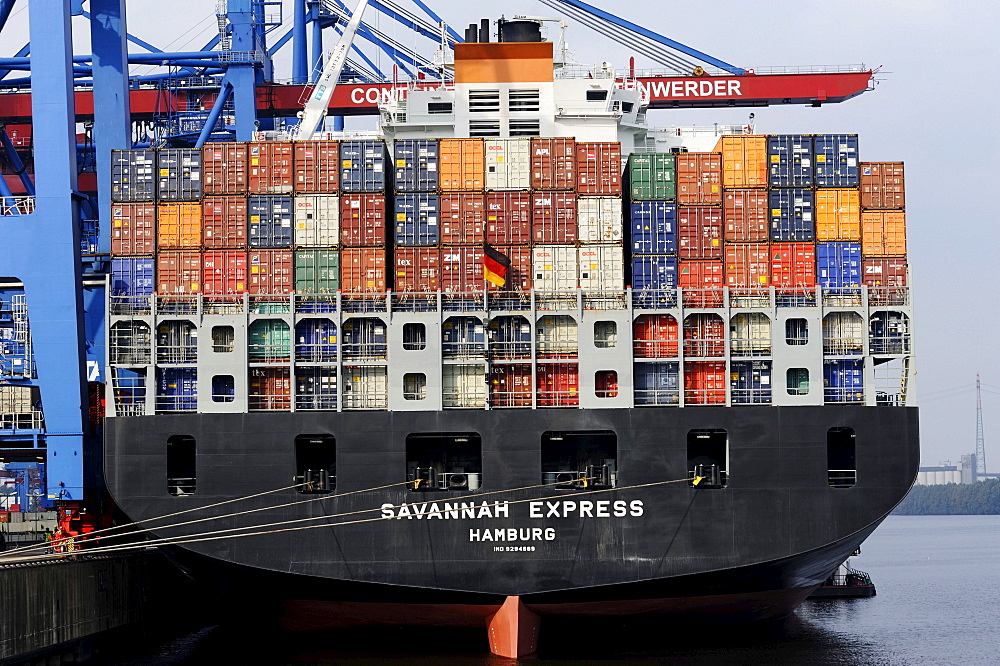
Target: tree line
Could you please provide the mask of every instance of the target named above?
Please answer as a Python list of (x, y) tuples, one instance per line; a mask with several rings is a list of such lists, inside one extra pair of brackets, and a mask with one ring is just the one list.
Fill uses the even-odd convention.
[(897, 515), (1000, 515), (1000, 479), (989, 479), (982, 482), (967, 485), (957, 484), (914, 486), (893, 513)]

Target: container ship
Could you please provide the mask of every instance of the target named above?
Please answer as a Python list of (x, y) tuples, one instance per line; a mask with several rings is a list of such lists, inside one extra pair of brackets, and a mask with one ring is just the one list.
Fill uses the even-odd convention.
[[(305, 629), (372, 624), (486, 627), (492, 651), (511, 658), (533, 653), (543, 619), (661, 615), (679, 620), (735, 622), (776, 618), (790, 613), (858, 547), (908, 491), (919, 465), (902, 163), (861, 161), (857, 134), (755, 134), (751, 126), (649, 130), (650, 89), (604, 65), (576, 75), (563, 68), (534, 20), (514, 20), (455, 44), (453, 84), (396, 86), (380, 101), (378, 133), (331, 133), (318, 140), (293, 141), (262, 131), (251, 141), (111, 152), (111, 255), (106, 307), (104, 466), (107, 487), (120, 510), (164, 540), (179, 563), (224, 589), (241, 590), (258, 604), (279, 605), (284, 625)], [(214, 522), (158, 527), (156, 520), (181, 510)], [(730, 85), (725, 78), (697, 72), (689, 93)]]

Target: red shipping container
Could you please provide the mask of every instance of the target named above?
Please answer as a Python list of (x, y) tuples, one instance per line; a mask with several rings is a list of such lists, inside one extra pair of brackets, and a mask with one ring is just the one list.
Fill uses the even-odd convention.
[(157, 210), (155, 204), (138, 203), (112, 204), (111, 251), (113, 255), (123, 256), (134, 255), (151, 255), (155, 252), (156, 240), (156, 222)]
[(201, 290), (202, 282), (202, 273), (201, 254), (196, 251), (164, 251), (157, 254), (156, 277), (157, 292), (164, 295), (197, 293)]
[(678, 262), (678, 286), (685, 290), (683, 297), (685, 307), (722, 307), (723, 302), (724, 266), (722, 261), (710, 260), (683, 260)]
[(247, 253), (239, 250), (210, 250), (202, 253), (203, 293), (207, 295), (230, 295), (241, 294), (247, 291)]
[(248, 390), (248, 406), (251, 411), (264, 410), (281, 410), (288, 411), (291, 407), (291, 389), (290, 370), (286, 368), (254, 368), (250, 374)]
[(447, 245), (452, 244), (457, 245), (464, 244), (481, 243), (483, 239), (486, 210), (485, 198), (484, 194), (453, 193), (440, 195), (440, 233), (441, 243)]
[(490, 403), (492, 407), (530, 407), (532, 403), (533, 391), (531, 366), (524, 364), (492, 364), (490, 370)]
[(622, 175), (621, 146), (619, 142), (580, 142), (576, 143), (578, 180), (577, 187), (578, 194), (606, 196), (621, 196), (622, 190)]
[(906, 300), (905, 288), (907, 284), (907, 265), (905, 257), (888, 257), (884, 258), (862, 258), (862, 272), (864, 284), (868, 285), (869, 297), (869, 302), (874, 305), (883, 305), (904, 304)]
[(560, 244), (571, 244), (577, 242), (578, 232), (578, 222), (576, 206), (576, 194), (571, 192), (546, 191), (532, 193), (532, 220), (531, 224), (535, 243)]
[(735, 243), (725, 245), (725, 275), (726, 283), (730, 288), (731, 293), (742, 294), (767, 289), (770, 283), (770, 253), (768, 243)]
[(579, 405), (579, 392), (578, 365), (574, 363), (540, 363), (537, 367), (536, 379), (537, 383), (537, 407), (562, 407)]
[(769, 238), (769, 196), (768, 191), (755, 189), (738, 189), (725, 191), (723, 207), (724, 237), (727, 242), (767, 242)]
[(396, 269), (394, 283), (394, 290), (398, 292), (436, 292), (440, 287), (440, 249), (433, 247), (422, 247), (418, 248), (395, 248), (395, 259)]
[(340, 241), (343, 246), (354, 247), (385, 246), (387, 241), (386, 230), (386, 211), (385, 196), (381, 194), (348, 194), (340, 196)]
[(573, 190), (577, 184), (577, 172), (576, 141), (571, 138), (560, 138), (542, 139), (538, 138), (530, 140), (531, 185), (532, 189), (549, 190)]
[(386, 288), (386, 249), (382, 248), (355, 248), (342, 250), (340, 258), (341, 270), (341, 290), (346, 293), (359, 293), (384, 292)]
[(636, 318), (633, 324), (633, 334), (634, 354), (635, 358), (669, 358), (678, 356), (678, 343), (679, 333), (677, 320), (669, 314), (657, 314), (655, 315), (642, 315)]
[(293, 191), (293, 144), (289, 142), (256, 142), (250, 143), (248, 148), (249, 176), (248, 184), (250, 193), (259, 194), (287, 194)]
[(726, 364), (722, 362), (692, 362), (684, 364), (684, 398), (685, 404), (725, 404), (726, 386)]
[(301, 194), (334, 194), (338, 193), (340, 164), (339, 157), (339, 141), (302, 141), (294, 143), (294, 192)]
[(691, 207), (681, 206), (677, 211), (678, 257), (682, 259), (721, 259), (723, 255), (722, 239), (723, 231), (722, 212), (721, 208), (702, 206)]
[(771, 263), (771, 283), (775, 286), (779, 293), (790, 293), (803, 294), (814, 291), (816, 286), (816, 267), (815, 246), (810, 243), (772, 243), (770, 247)]
[(683, 327), (684, 345), (684, 356), (689, 357), (716, 357), (725, 355), (725, 340), (727, 329), (726, 323), (719, 315), (710, 313), (695, 313), (689, 315), (685, 318)]
[(511, 259), (507, 274), (506, 283), (502, 288), (487, 282), (485, 287), (491, 291), (529, 291), (532, 287), (532, 265), (533, 257), (532, 248), (527, 246), (496, 245), (496, 249)]
[(203, 233), (203, 243), (205, 248), (216, 248), (239, 249), (246, 247), (247, 212), (247, 198), (238, 196), (219, 196), (215, 197), (206, 197), (202, 205)]
[(289, 250), (260, 250), (248, 252), (248, 291), (252, 294), (273, 295), (290, 294), (294, 289), (294, 270), (293, 253)]
[(902, 209), (905, 205), (905, 187), (903, 167), (903, 162), (861, 162), (860, 170), (861, 208), (866, 209), (876, 209), (881, 210)]
[(486, 285), (483, 267), (483, 245), (473, 246), (451, 246), (441, 248), (441, 290), (453, 293), (465, 293), (482, 292)]
[(527, 192), (517, 192), (512, 191), (490, 193), (485, 196), (486, 232), (486, 240), (493, 244), (530, 244), (532, 240), (531, 226), (532, 208), (532, 195)]
[(722, 158), (720, 153), (702, 153), (690, 152), (677, 154), (676, 163), (677, 198), (678, 204), (722, 204)]
[(207, 196), (218, 195), (243, 195), (247, 193), (248, 183), (248, 144), (241, 142), (221, 142), (219, 143), (205, 143), (202, 152), (203, 194)]

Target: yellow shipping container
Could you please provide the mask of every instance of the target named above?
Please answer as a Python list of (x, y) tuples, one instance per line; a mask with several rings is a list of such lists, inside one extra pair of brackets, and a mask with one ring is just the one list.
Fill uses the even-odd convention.
[(817, 239), (821, 241), (860, 241), (862, 236), (861, 231), (861, 219), (859, 191), (855, 189), (817, 189), (815, 196), (816, 225)]
[(862, 215), (862, 256), (906, 256), (906, 236), (905, 211), (864, 211)]
[(768, 186), (767, 139), (762, 135), (728, 135), (720, 138), (713, 150), (722, 154), (723, 184), (724, 188), (755, 188)]
[(202, 242), (202, 205), (198, 203), (181, 203), (177, 204), (160, 204), (157, 208), (158, 227), (157, 232), (157, 249), (200, 249)]
[(447, 192), (475, 191), (480, 192), (484, 190), (485, 176), (485, 141), (481, 139), (441, 139), (439, 147), (440, 190)]

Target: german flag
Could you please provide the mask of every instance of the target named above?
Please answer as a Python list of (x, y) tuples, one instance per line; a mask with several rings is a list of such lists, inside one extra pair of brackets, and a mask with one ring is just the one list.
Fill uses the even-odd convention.
[(484, 276), (485, 280), (500, 288), (506, 285), (508, 270), (511, 262), (510, 258), (485, 241), (483, 246), (484, 252), (483, 262)]

